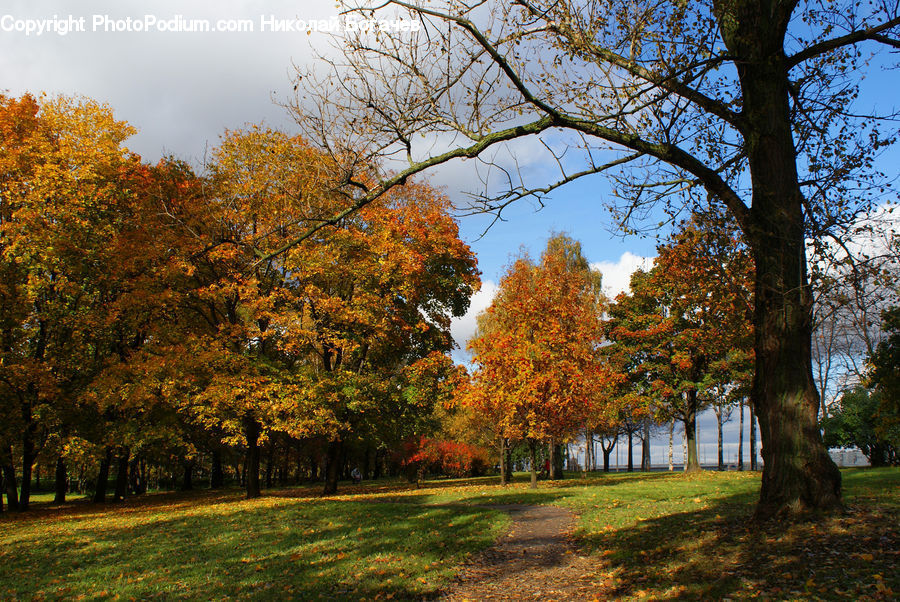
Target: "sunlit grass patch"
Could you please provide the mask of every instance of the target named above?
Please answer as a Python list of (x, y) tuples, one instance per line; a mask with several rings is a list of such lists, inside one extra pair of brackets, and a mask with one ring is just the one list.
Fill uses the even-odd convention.
[(637, 599), (693, 598), (846, 599), (893, 600), (900, 591), (900, 491), (900, 468), (844, 470), (844, 497), (848, 511), (804, 522), (755, 524), (752, 517), (760, 486), (760, 473), (719, 472), (592, 475), (583, 479), (577, 475), (559, 482), (541, 482), (536, 490), (521, 481), (505, 488), (475, 484), (442, 487), (403, 493), (407, 496), (418, 495), (422, 501), (450, 503), (543, 503), (569, 507), (580, 516), (575, 536), (583, 552), (597, 558), (595, 584), (598, 598)]
[(280, 597), (356, 599), (392, 594), (399, 598), (420, 598), (435, 595), (455, 573), (455, 567), (470, 553), (489, 545), (507, 524), (506, 516), (492, 510), (458, 507), (430, 507), (411, 504), (356, 502), (279, 497), (243, 500), (236, 494), (222, 498), (155, 504), (136, 509), (112, 506), (107, 511), (78, 513), (58, 518), (47, 514), (0, 523), (0, 598), (140, 598), (276, 598)]

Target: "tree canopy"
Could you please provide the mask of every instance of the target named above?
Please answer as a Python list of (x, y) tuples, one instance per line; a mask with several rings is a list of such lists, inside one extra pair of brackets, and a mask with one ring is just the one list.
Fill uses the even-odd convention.
[[(797, 2), (790, 0), (713, 0), (698, 2), (619, 3), (612, 0), (487, 2), (410, 2), (391, 0), (377, 7), (354, 9), (366, 15), (400, 12), (420, 21), (421, 28), (407, 36), (347, 36), (340, 59), (325, 57), (319, 67), (300, 74), (296, 114), (309, 135), (339, 158), (349, 177), (372, 156), (391, 156), (403, 162), (403, 170), (382, 178), (343, 211), (355, 211), (415, 173), (458, 158), (481, 158), (497, 174), (481, 192), (481, 209), (498, 215), (508, 204), (526, 196), (542, 197), (576, 179), (606, 172), (619, 184), (617, 198), (607, 199), (618, 222), (629, 228), (654, 205), (672, 214), (714, 201), (725, 205), (743, 233), (755, 264), (755, 374), (750, 397), (760, 420), (765, 468), (758, 510), (761, 516), (840, 506), (840, 475), (824, 448), (816, 424), (820, 399), (811, 374), (812, 295), (808, 280), (806, 239), (840, 238), (845, 227), (882, 195), (888, 180), (872, 168), (872, 157), (893, 140), (892, 109), (853, 110), (865, 71), (872, 66), (869, 49), (900, 46), (900, 7), (897, 3)], [(515, 141), (537, 136), (559, 168), (558, 177), (542, 180), (492, 159), (500, 147), (515, 151)], [(437, 136), (449, 143), (436, 153), (420, 146)], [(335, 78), (343, 83), (337, 91), (329, 85)]]

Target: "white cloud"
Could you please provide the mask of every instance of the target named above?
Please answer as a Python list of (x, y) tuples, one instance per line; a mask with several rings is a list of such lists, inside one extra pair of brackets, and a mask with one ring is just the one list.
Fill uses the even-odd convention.
[(614, 299), (621, 292), (630, 291), (630, 277), (638, 268), (646, 270), (651, 269), (655, 258), (639, 256), (627, 251), (621, 255), (618, 262), (604, 261), (592, 263), (591, 267), (599, 270), (602, 274), (602, 290), (610, 299)]
[(498, 285), (491, 280), (483, 281), (480, 291), (472, 297), (469, 309), (464, 316), (454, 319), (451, 325), (451, 333), (454, 340), (460, 348), (454, 352), (454, 357), (459, 361), (465, 361), (469, 358), (465, 348), (469, 339), (474, 335), (477, 326), (476, 318), (479, 313), (489, 307), (498, 289)]
[[(85, 31), (72, 31), (64, 36), (47, 33), (27, 36), (16, 31), (0, 31), (0, 66), (9, 95), (17, 96), (27, 91), (86, 95), (111, 105), (117, 117), (131, 122), (140, 132), (125, 145), (151, 161), (168, 152), (189, 160), (200, 161), (207, 146), (215, 146), (223, 130), (265, 120), (270, 126), (291, 128), (292, 120), (285, 110), (273, 103), (273, 98), (284, 102), (292, 96), (292, 63), (305, 64), (312, 60), (312, 47), (327, 49), (328, 35), (320, 33), (262, 31), (262, 19), (327, 19), (339, 13), (333, 2), (317, 0), (300, 3), (290, 0), (272, 0), (264, 5), (250, 0), (199, 0), (189, 3), (178, 0), (132, 0), (84, 0), (76, 4), (62, 0), (4, 2), (3, 12), (18, 20), (85, 18)], [(141, 20), (148, 14), (162, 21), (173, 19), (248, 20), (254, 24), (253, 33), (132, 31), (108, 32), (93, 29), (94, 14), (117, 20)]]

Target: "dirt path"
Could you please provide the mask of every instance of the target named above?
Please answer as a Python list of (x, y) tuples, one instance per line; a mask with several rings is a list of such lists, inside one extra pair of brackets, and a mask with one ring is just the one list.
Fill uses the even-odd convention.
[(458, 582), (452, 586), (444, 600), (452, 602), (491, 600), (594, 600), (596, 589), (594, 584), (596, 567), (585, 557), (579, 556), (568, 534), (574, 525), (574, 515), (568, 510), (551, 506), (503, 505), (490, 507), (508, 512), (513, 520), (512, 529), (493, 546), (471, 560), (462, 570)]

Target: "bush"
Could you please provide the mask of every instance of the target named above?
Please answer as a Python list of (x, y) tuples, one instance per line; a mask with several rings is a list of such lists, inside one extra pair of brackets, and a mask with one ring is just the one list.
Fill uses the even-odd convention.
[(406, 442), (404, 446), (401, 463), (408, 478), (414, 480), (423, 474), (438, 475), (452, 477), (479, 476), (484, 473), (489, 463), (489, 451), (482, 447), (458, 442), (432, 439), (423, 437)]

